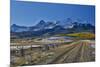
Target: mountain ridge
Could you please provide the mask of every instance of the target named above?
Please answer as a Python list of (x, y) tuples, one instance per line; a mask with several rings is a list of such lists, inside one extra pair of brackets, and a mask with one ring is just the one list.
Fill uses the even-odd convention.
[(24, 36), (22, 37), (27, 36), (42, 36), (48, 34), (48, 35), (52, 35), (64, 33), (66, 34), (66, 33), (81, 32), (88, 32), (86, 31), (91, 32), (93, 32), (94, 34), (95, 30), (95, 26), (91, 25), (93, 24), (86, 23), (74, 22), (73, 20), (73, 23), (71, 19), (69, 19), (67, 23), (63, 24), (62, 24), (59, 22), (58, 21), (54, 22), (49, 22), (51, 21), (47, 22), (43, 20), (39, 20), (41, 21), (39, 22), (34, 26), (28, 26), (30, 27), (24, 26), (20, 26), (15, 24), (11, 25), (11, 36), (15, 35), (20, 36)]

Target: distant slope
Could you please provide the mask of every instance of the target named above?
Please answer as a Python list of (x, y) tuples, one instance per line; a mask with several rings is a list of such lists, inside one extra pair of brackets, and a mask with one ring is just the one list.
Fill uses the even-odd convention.
[(89, 39), (87, 38), (91, 39), (95, 38), (95, 34), (87, 32), (80, 32), (82, 33), (77, 33), (65, 34), (59, 34), (62, 36), (69, 36), (82, 38), (86, 38)]

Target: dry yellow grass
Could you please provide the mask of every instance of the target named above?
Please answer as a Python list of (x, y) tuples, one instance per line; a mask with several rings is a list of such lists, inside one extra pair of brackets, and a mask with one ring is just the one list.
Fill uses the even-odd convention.
[(69, 36), (82, 38), (87, 38), (88, 39), (95, 38), (95, 34), (87, 32), (85, 33), (81, 32), (83, 33), (78, 33), (66, 34), (61, 34), (64, 36)]

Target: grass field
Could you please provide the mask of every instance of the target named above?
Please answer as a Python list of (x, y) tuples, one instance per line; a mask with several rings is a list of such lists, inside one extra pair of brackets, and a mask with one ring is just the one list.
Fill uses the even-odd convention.
[[(23, 49), (23, 57), (21, 48), (22, 49), (21, 47), (19, 51), (18, 49), (17, 51), (18, 52), (13, 52), (14, 50), (12, 50), (11, 51), (12, 53), (11, 54), (12, 58), (10, 59), (12, 60), (11, 63), (11, 67), (18, 66), (36, 65), (51, 64), (67, 63), (83, 62), (88, 62), (95, 61), (95, 48), (91, 47), (92, 44), (94, 47), (95, 43), (95, 34), (87, 32), (79, 32), (81, 33), (77, 33), (63, 34), (58, 35), (60, 36), (64, 37), (63, 36), (67, 37), (67, 35), (69, 39), (66, 40), (69, 40), (70, 38), (74, 41), (69, 42), (57, 43), (56, 43), (58, 46), (53, 47), (49, 46), (49, 49), (42, 50), (44, 49), (42, 48), (48, 48), (44, 46), (43, 46), (40, 48), (38, 47)], [(35, 42), (35, 40), (37, 40), (37, 38), (35, 39), (16, 39), (12, 41), (11, 40), (12, 44), (10, 44), (14, 46), (14, 44), (16, 44), (15, 47), (17, 44), (17, 49), (21, 44), (21, 46), (24, 45), (24, 46), (31, 45), (47, 45), (47, 47), (49, 43), (42, 42), (42, 43), (38, 41), (39, 42)], [(56, 42), (52, 42), (52, 44), (56, 44), (54, 43)], [(16, 49), (15, 49), (15, 51), (16, 51)]]
[(81, 33), (77, 33), (65, 34), (59, 34), (62, 36), (68, 36), (81, 38), (86, 39), (94, 39), (95, 38), (95, 34), (94, 33), (84, 32), (79, 32)]

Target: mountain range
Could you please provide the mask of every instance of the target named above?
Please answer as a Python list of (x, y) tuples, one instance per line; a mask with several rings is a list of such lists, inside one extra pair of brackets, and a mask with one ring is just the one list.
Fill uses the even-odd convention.
[(28, 26), (21, 26), (14, 24), (11, 25), (11, 36), (24, 37), (41, 36), (47, 36), (59, 34), (63, 34), (66, 33), (64, 34), (68, 33), (81, 32), (93, 32), (94, 34), (95, 30), (95, 26), (89, 23), (83, 23), (76, 21), (78, 22), (74, 21), (73, 21), (69, 18), (66, 19), (68, 20), (61, 22), (62, 21), (49, 22), (51, 21), (47, 22), (43, 20), (40, 20), (36, 25), (27, 27)]

